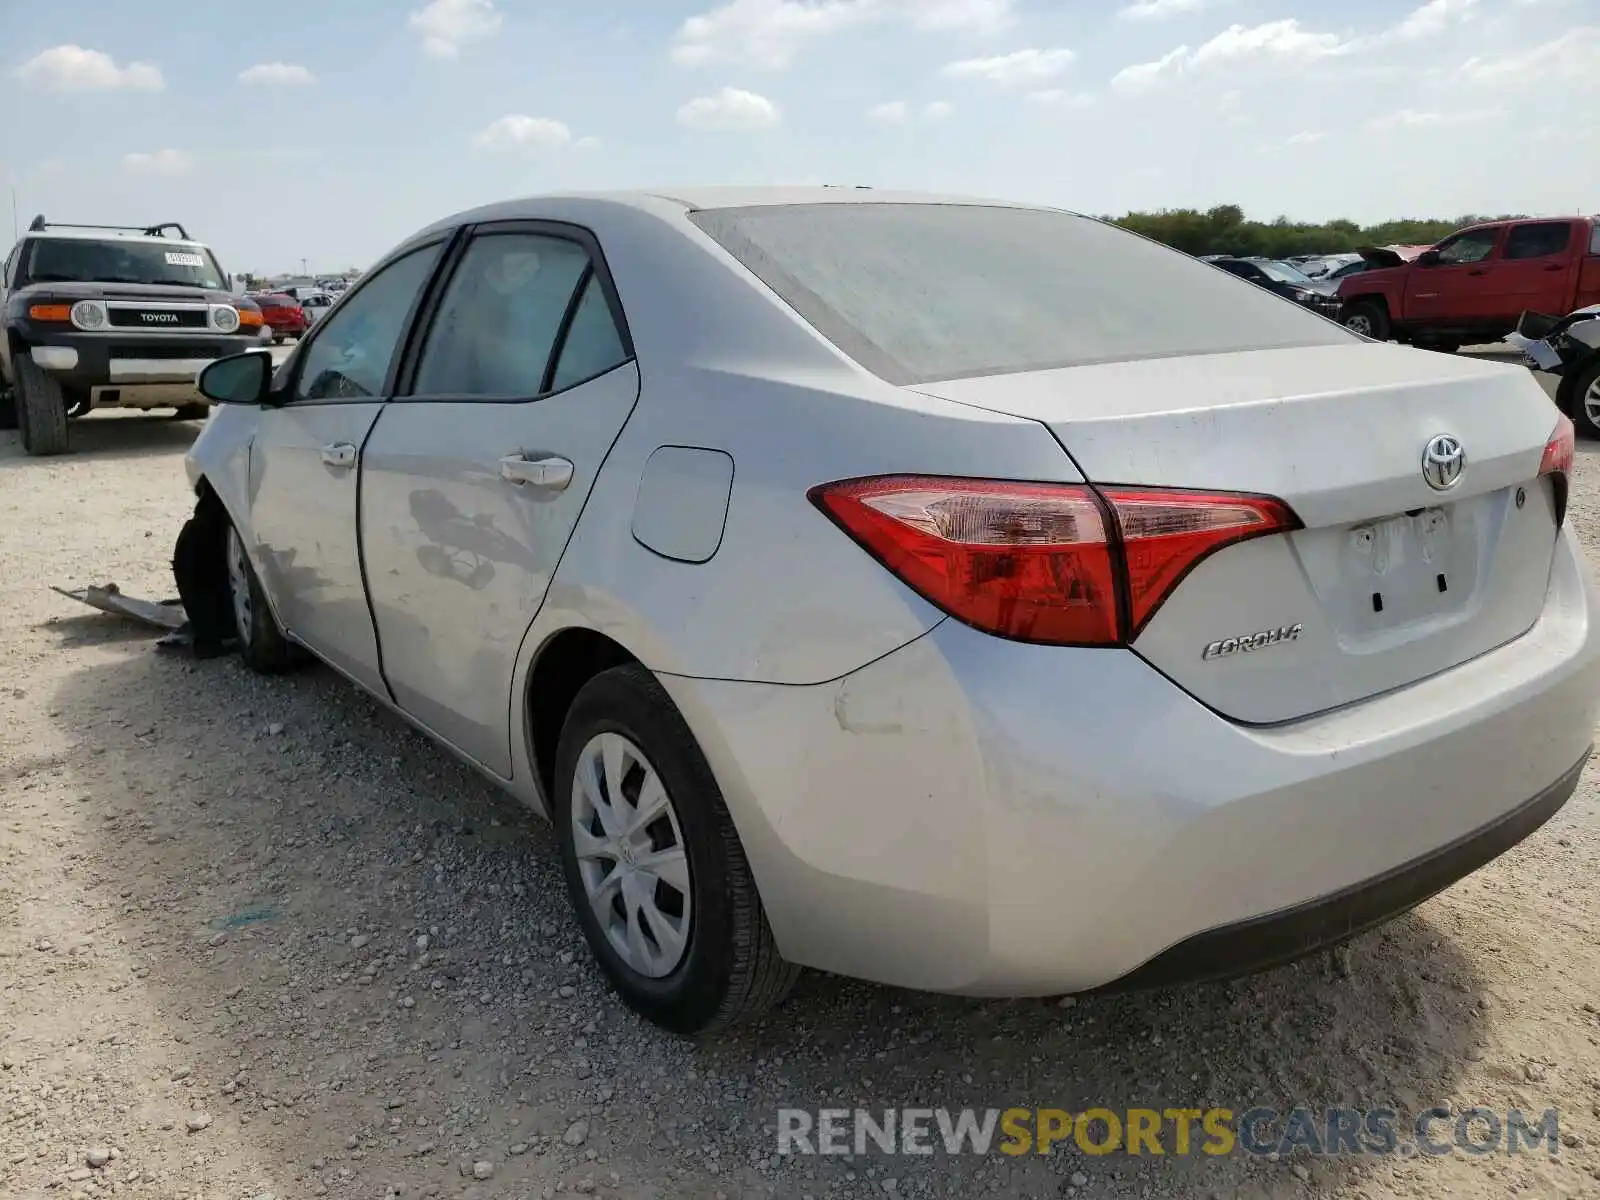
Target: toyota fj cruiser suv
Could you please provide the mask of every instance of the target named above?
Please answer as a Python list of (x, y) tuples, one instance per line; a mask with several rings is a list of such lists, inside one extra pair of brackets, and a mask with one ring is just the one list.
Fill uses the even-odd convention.
[(57, 454), (68, 450), (68, 420), (100, 407), (176, 408), (181, 418), (204, 417), (209, 407), (194, 385), (197, 374), (209, 361), (261, 345), (262, 317), (254, 303), (231, 293), (228, 280), (210, 251), (176, 223), (137, 227), (55, 224), (37, 216), (6, 259), (0, 281), (0, 413), (0, 428), (18, 427), (27, 454)]

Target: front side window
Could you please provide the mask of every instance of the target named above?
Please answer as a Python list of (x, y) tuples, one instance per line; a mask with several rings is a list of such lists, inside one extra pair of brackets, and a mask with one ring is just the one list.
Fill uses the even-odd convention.
[(209, 248), (191, 243), (55, 237), (32, 238), (18, 284), (59, 282), (108, 282), (132, 284), (189, 286), (213, 290), (230, 290)]
[(1461, 265), (1478, 263), (1488, 259), (1493, 252), (1498, 238), (1498, 229), (1489, 228), (1459, 234), (1441, 243), (1438, 248), (1440, 263), (1446, 265)]
[(1145, 358), (1358, 342), (1355, 335), (1266, 291), (1239, 289), (1205, 263), (1105, 223), (1059, 211), (970, 204), (822, 203), (701, 210), (688, 218), (845, 354), (890, 383), (908, 384)]
[(542, 394), (550, 359), (576, 291), (589, 273), (589, 256), (578, 242), (540, 234), (492, 233), (478, 236), (468, 247), (447, 288), (424, 347), (413, 392), (417, 395), (531, 398)]
[(438, 243), (412, 251), (391, 263), (364, 285), (337, 314), (318, 324), (318, 334), (306, 349), (295, 393), (296, 400), (358, 399), (381, 396), (408, 319), (441, 251)]
[(1503, 257), (1507, 260), (1542, 258), (1564, 253), (1571, 239), (1571, 226), (1569, 222), (1541, 222), (1514, 226), (1508, 234)]

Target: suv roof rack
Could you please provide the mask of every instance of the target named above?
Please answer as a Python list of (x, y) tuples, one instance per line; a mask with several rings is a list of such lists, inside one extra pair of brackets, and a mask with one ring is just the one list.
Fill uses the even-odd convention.
[(164, 237), (167, 230), (176, 230), (179, 239), (186, 241), (192, 240), (183, 226), (176, 221), (144, 226), (47, 222), (42, 213), (33, 219), (28, 228), (30, 232), (41, 232), (52, 228), (98, 230), (132, 232), (152, 237)]

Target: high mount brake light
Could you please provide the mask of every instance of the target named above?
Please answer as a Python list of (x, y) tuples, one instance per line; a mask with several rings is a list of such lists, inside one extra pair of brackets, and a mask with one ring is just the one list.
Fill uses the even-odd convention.
[(1538, 472), (1540, 477), (1552, 476), (1556, 520), (1558, 527), (1563, 523), (1568, 501), (1568, 489), (1575, 456), (1575, 432), (1572, 420), (1562, 413), (1544, 449)]
[(1298, 519), (1280, 500), (1252, 495), (1134, 487), (1048, 484), (903, 475), (847, 480), (815, 487), (808, 494), (813, 503), (901, 580), (935, 606), (973, 627), (1013, 640), (1060, 645), (1112, 646), (1130, 643), (1189, 570), (1224, 546), (1300, 527)]

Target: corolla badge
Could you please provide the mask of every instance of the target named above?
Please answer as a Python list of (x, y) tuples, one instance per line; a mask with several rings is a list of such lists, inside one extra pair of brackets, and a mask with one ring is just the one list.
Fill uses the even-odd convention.
[(1437, 491), (1446, 491), (1455, 486), (1463, 476), (1467, 460), (1465, 451), (1459, 439), (1450, 434), (1439, 434), (1429, 440), (1424, 449), (1421, 461), (1422, 474), (1430, 487)]
[(1207, 661), (1239, 654), (1249, 653), (1268, 647), (1298, 641), (1304, 630), (1302, 622), (1294, 624), (1214, 641), (1208, 644), (1202, 652), (1202, 660)]

